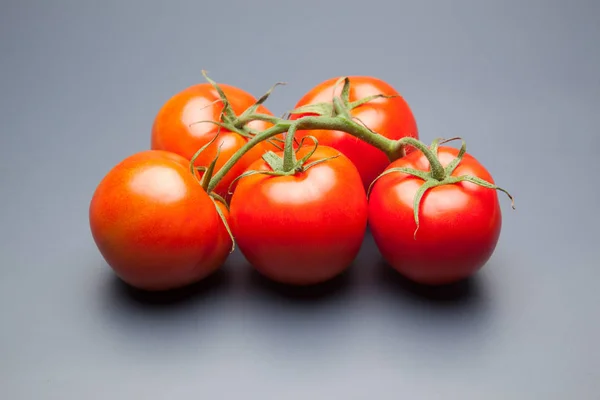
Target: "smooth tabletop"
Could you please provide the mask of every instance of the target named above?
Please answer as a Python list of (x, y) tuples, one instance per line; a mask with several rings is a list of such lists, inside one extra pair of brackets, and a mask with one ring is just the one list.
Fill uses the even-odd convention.
[[(600, 3), (592, 1), (353, 1), (121, 1), (6, 1), (0, 3), (0, 157), (2, 198), (0, 210), (0, 399), (89, 399), (590, 399), (600, 399), (600, 291), (598, 194), (600, 105)], [(500, 184), (516, 196), (516, 212), (500, 192), (504, 228), (492, 260), (471, 280), (440, 290), (426, 290), (407, 283), (383, 263), (369, 233), (354, 264), (342, 278), (310, 290), (284, 290), (259, 277), (236, 250), (219, 273), (194, 288), (167, 296), (146, 296), (131, 290), (117, 279), (100, 256), (89, 231), (87, 208), (95, 187), (112, 166), (130, 154), (150, 147), (150, 129), (157, 110), (173, 93), (202, 80), (202, 68), (216, 81), (238, 86), (258, 96), (280, 80), (288, 84), (277, 88), (266, 104), (278, 116), (290, 109), (307, 90), (327, 78), (343, 75), (371, 75), (387, 81), (405, 97), (416, 116), (422, 141), (459, 135)]]

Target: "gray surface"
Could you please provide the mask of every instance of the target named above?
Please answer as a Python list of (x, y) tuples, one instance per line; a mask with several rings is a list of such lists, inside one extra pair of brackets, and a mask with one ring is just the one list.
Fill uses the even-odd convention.
[[(393, 1), (299, 2), (231, 1), (227, 2), (59, 1), (11, 1), (0, 4), (0, 102), (2, 206), (0, 210), (0, 399), (131, 399), (135, 398), (388, 399), (599, 399), (600, 393), (598, 258), (598, 162), (600, 107), (599, 3), (592, 1)], [(103, 175), (120, 159), (149, 145), (149, 132), (156, 109), (174, 92), (200, 80), (203, 67), (217, 80), (237, 85), (257, 95), (281, 79), (289, 83), (275, 92), (268, 106), (278, 114), (287, 110), (308, 88), (329, 77), (342, 74), (368, 74), (387, 80), (405, 95), (417, 116), (422, 138), (461, 135), (468, 140), (469, 148), (491, 171), (498, 182), (517, 195), (517, 212), (501, 197), (505, 221), (500, 242), (491, 261), (472, 282), (450, 294), (433, 296), (414, 292), (383, 267), (369, 237), (348, 276), (311, 296), (284, 295), (254, 275), (237, 252), (217, 277), (191, 295), (172, 302), (142, 300), (121, 286), (101, 259), (88, 232), (87, 209), (92, 192)]]

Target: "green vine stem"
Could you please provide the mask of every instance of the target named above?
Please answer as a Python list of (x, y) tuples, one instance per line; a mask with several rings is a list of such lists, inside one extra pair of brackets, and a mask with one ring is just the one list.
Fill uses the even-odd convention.
[(272, 127), (256, 135), (242, 146), (212, 177), (206, 189), (207, 193), (211, 193), (220, 181), (239, 160), (252, 148), (259, 143), (275, 136), (288, 130), (283, 128), (280, 124), (277, 124)]
[(430, 148), (420, 141), (411, 137), (405, 137), (396, 141), (396, 145), (403, 148), (406, 144), (414, 147), (423, 153), (425, 157), (426, 157), (430, 164), (432, 178), (438, 180), (443, 180), (445, 176), (445, 172), (443, 167), (440, 162), (437, 156), (437, 139), (434, 143)]
[[(235, 240), (225, 217), (216, 203), (221, 202), (228, 208), (227, 201), (214, 193), (214, 189), (222, 179), (231, 169), (248, 151), (261, 142), (281, 139), (273, 137), (287, 132), (284, 142), (283, 158), (270, 150), (261, 157), (271, 167), (272, 171), (247, 171), (235, 178), (234, 182), (245, 176), (259, 173), (270, 175), (291, 175), (338, 156), (331, 157), (305, 164), (318, 147), (318, 140), (311, 136), (304, 136), (299, 143), (300, 148), (307, 137), (314, 142), (314, 148), (300, 160), (297, 159), (293, 144), (298, 142), (295, 137), (296, 130), (332, 130), (345, 132), (383, 151), (391, 162), (404, 156), (406, 146), (411, 146), (422, 152), (430, 164), (429, 172), (410, 168), (394, 168), (384, 171), (372, 182), (367, 191), (368, 197), (373, 186), (381, 177), (394, 172), (400, 172), (421, 178), (424, 182), (416, 193), (414, 200), (415, 240), (419, 225), (419, 210), (421, 201), (427, 190), (443, 185), (470, 182), (490, 189), (504, 192), (511, 200), (514, 209), (514, 197), (504, 189), (475, 176), (451, 176), (466, 152), (466, 143), (460, 138), (443, 139), (438, 138), (429, 146), (414, 138), (408, 136), (398, 140), (391, 140), (373, 131), (361, 121), (350, 114), (352, 109), (379, 97), (395, 97), (381, 94), (366, 97), (353, 102), (349, 102), (349, 78), (341, 78), (337, 83), (345, 82), (340, 97), (334, 97), (331, 103), (312, 104), (298, 108), (287, 113), (281, 118), (257, 112), (259, 106), (265, 102), (275, 87), (284, 83), (278, 83), (273, 86), (251, 106), (239, 116), (235, 115), (224, 93), (214, 81), (203, 72), (205, 77), (218, 92), (224, 106), (219, 121), (199, 121), (213, 123), (220, 128), (211, 141), (198, 150), (191, 159), (189, 167), (194, 176), (198, 170), (204, 173), (200, 183), (211, 198), (223, 223), (232, 241), (232, 252), (235, 248)], [(221, 127), (246, 137), (248, 141), (215, 173), (215, 167), (220, 151), (220, 147), (210, 165), (195, 167), (195, 162), (201, 152), (214, 142), (219, 135)], [(458, 139), (462, 140), (462, 145), (455, 159), (444, 168), (438, 158), (439, 144)], [(270, 122), (273, 126), (261, 132), (255, 132), (246, 125), (255, 120)], [(312, 114), (295, 120), (288, 119), (291, 114)]]
[(283, 172), (289, 172), (293, 170), (296, 166), (297, 161), (295, 152), (293, 147), (296, 130), (296, 125), (292, 125), (287, 132), (284, 145), (283, 164), (282, 166)]
[(261, 142), (271, 138), (279, 134), (287, 132), (291, 130), (336, 130), (346, 132), (372, 145), (385, 152), (390, 161), (396, 160), (404, 155), (403, 146), (407, 144), (416, 146), (425, 145), (413, 138), (414, 142), (402, 141), (394, 141), (372, 131), (366, 127), (354, 121), (343, 116), (328, 117), (322, 116), (307, 116), (294, 121), (279, 119), (275, 117), (258, 114), (247, 116), (248, 121), (255, 119), (267, 120), (276, 123), (272, 127), (262, 132), (257, 134), (251, 139), (232, 156), (212, 178), (207, 188), (210, 191), (214, 189), (219, 182), (243, 155), (247, 153), (252, 147)]
[[(406, 146), (411, 146), (422, 152), (430, 163), (430, 169), (426, 177), (432, 181), (424, 186), (423, 192), (430, 186), (449, 182), (451, 172), (458, 164), (464, 154), (464, 142), (456, 161), (444, 169), (437, 157), (437, 149), (440, 144), (457, 138), (445, 140), (437, 138), (430, 147), (415, 138), (407, 137), (397, 140), (391, 140), (372, 130), (350, 115), (350, 110), (367, 102), (380, 97), (394, 97), (383, 95), (373, 95), (353, 102), (349, 102), (349, 88), (350, 82), (348, 77), (339, 80), (345, 84), (339, 97), (334, 97), (332, 102), (307, 105), (293, 110), (285, 114), (312, 114), (295, 120), (290, 120), (256, 112), (259, 106), (265, 102), (278, 83), (272, 87), (251, 106), (237, 117), (228, 106), (228, 101), (219, 89), (217, 84), (209, 78), (203, 70), (204, 77), (219, 90), (224, 106), (221, 121), (212, 121), (217, 125), (233, 131), (243, 131), (249, 139), (218, 171), (214, 172), (214, 163), (207, 167), (203, 186), (208, 193), (212, 192), (220, 181), (245, 154), (260, 142), (269, 140), (280, 134), (286, 133), (282, 171), (290, 173), (297, 164), (292, 145), (296, 130), (333, 130), (345, 132), (383, 151), (391, 162), (404, 156)], [(266, 121), (274, 125), (261, 132), (248, 132), (247, 124), (256, 120)], [(194, 159), (204, 150), (201, 149), (195, 154)], [(419, 174), (425, 171), (411, 171)], [(473, 179), (460, 177), (464, 180)], [(267, 157), (272, 159), (273, 154)], [(499, 190), (505, 190), (493, 186)]]

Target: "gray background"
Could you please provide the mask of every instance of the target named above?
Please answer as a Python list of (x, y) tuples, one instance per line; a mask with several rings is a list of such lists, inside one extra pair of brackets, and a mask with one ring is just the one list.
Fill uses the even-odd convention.
[[(593, 1), (361, 1), (330, 2), (313, 0), (295, 1), (11, 1), (0, 4), (1, 251), (0, 282), (0, 399), (260, 398), (265, 399), (599, 399), (600, 375), (598, 304), (598, 175), (600, 72), (600, 3)], [(473, 280), (441, 292), (421, 292), (402, 281), (382, 263), (369, 235), (354, 266), (344, 278), (310, 292), (284, 293), (256, 276), (237, 251), (219, 274), (192, 292), (169, 298), (146, 298), (123, 287), (103, 262), (90, 236), (87, 217), (89, 200), (99, 180), (118, 160), (149, 146), (149, 133), (156, 110), (175, 92), (202, 80), (201, 69), (207, 69), (212, 77), (260, 95), (276, 81), (286, 81), (267, 104), (278, 115), (289, 109), (307, 89), (334, 75), (368, 74), (387, 80), (407, 98), (417, 118), (422, 140), (460, 135), (498, 181), (516, 196), (517, 211), (511, 211), (507, 198), (501, 196), (504, 224), (499, 246), (489, 263)]]

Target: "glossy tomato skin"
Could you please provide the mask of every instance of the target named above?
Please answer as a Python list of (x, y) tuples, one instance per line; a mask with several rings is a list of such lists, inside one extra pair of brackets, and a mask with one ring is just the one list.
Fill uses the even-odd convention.
[[(416, 120), (407, 102), (391, 85), (377, 78), (366, 76), (350, 76), (350, 90), (349, 95), (350, 101), (354, 101), (377, 94), (394, 95), (399, 97), (387, 99), (383, 98), (375, 99), (352, 110), (351, 115), (374, 131), (390, 139), (398, 139), (408, 136), (418, 139), (419, 135)], [(387, 156), (380, 150), (368, 144), (345, 132), (328, 130), (298, 131), (296, 136), (300, 138), (309, 134), (316, 137), (320, 144), (336, 148), (348, 157), (356, 165), (361, 177), (366, 190), (371, 182), (386, 168), (389, 163)], [(317, 85), (306, 93), (296, 104), (296, 108), (306, 105), (327, 102), (332, 102), (333, 97), (340, 95), (344, 83), (334, 86), (339, 78), (335, 77), (325, 81)], [(293, 115), (290, 119), (297, 119), (308, 114)], [(412, 148), (407, 146), (407, 152), (411, 152)]]
[[(491, 256), (498, 242), (502, 223), (497, 191), (466, 182), (436, 187), (427, 191), (421, 201), (419, 216), (419, 228), (414, 237), (416, 226), (413, 214), (413, 198), (424, 180), (402, 173), (394, 172), (382, 177), (375, 183), (369, 196), (369, 225), (376, 244), (385, 260), (395, 269), (410, 280), (423, 284), (436, 285), (453, 283), (467, 278), (484, 266)], [(466, 154), (452, 175), (473, 175), (492, 183), (493, 179), (487, 170), (471, 155)], [(429, 170), (429, 162), (419, 150), (394, 162), (388, 168), (407, 167), (425, 171)], [(455, 158), (458, 152), (454, 147), (439, 147), (440, 162), (445, 166)]]
[[(193, 85), (177, 93), (165, 102), (158, 112), (153, 123), (151, 138), (151, 149), (164, 150), (176, 153), (190, 160), (199, 149), (213, 139), (219, 130), (218, 126), (213, 123), (197, 123), (201, 121), (220, 121), (223, 106), (218, 93), (209, 82)], [(249, 140), (235, 132), (222, 128), (217, 139), (197, 158), (195, 165), (200, 166), (208, 166), (216, 155), (217, 149), (221, 146), (219, 158), (216, 164), (215, 172), (223, 166), (227, 160)], [(267, 142), (262, 142), (247, 153), (242, 158), (219, 183), (214, 192), (228, 199), (228, 188), (232, 181), (246, 169), (249, 164), (258, 158), (267, 150), (278, 150)], [(236, 87), (225, 84), (219, 84), (226, 96), (234, 112), (239, 116), (257, 100), (250, 94)], [(269, 123), (260, 121), (252, 121), (248, 126), (262, 132), (273, 125)], [(256, 111), (265, 114), (272, 115), (268, 109), (261, 105)]]
[[(367, 218), (367, 206), (366, 195), (357, 170), (344, 155), (314, 166), (294, 176), (270, 176), (259, 174), (245, 177), (240, 180), (231, 202), (231, 227), (239, 248), (249, 263), (264, 276), (276, 282), (292, 285), (310, 285), (327, 281), (342, 273), (352, 262), (360, 249), (366, 228)], [(320, 145), (308, 162), (341, 154), (334, 149)], [(250, 166), (250, 170), (271, 170), (264, 161), (258, 160)], [(307, 152), (304, 146), (297, 155), (301, 157)]]
[(224, 262), (231, 247), (231, 241), (212, 201), (189, 170), (189, 162), (179, 155), (165, 151), (147, 150), (129, 156), (113, 167), (101, 181), (93, 194), (89, 209), (89, 219), (92, 236), (100, 252), (108, 264), (121, 279), (133, 287), (150, 291), (174, 289), (192, 284), (215, 272)]

